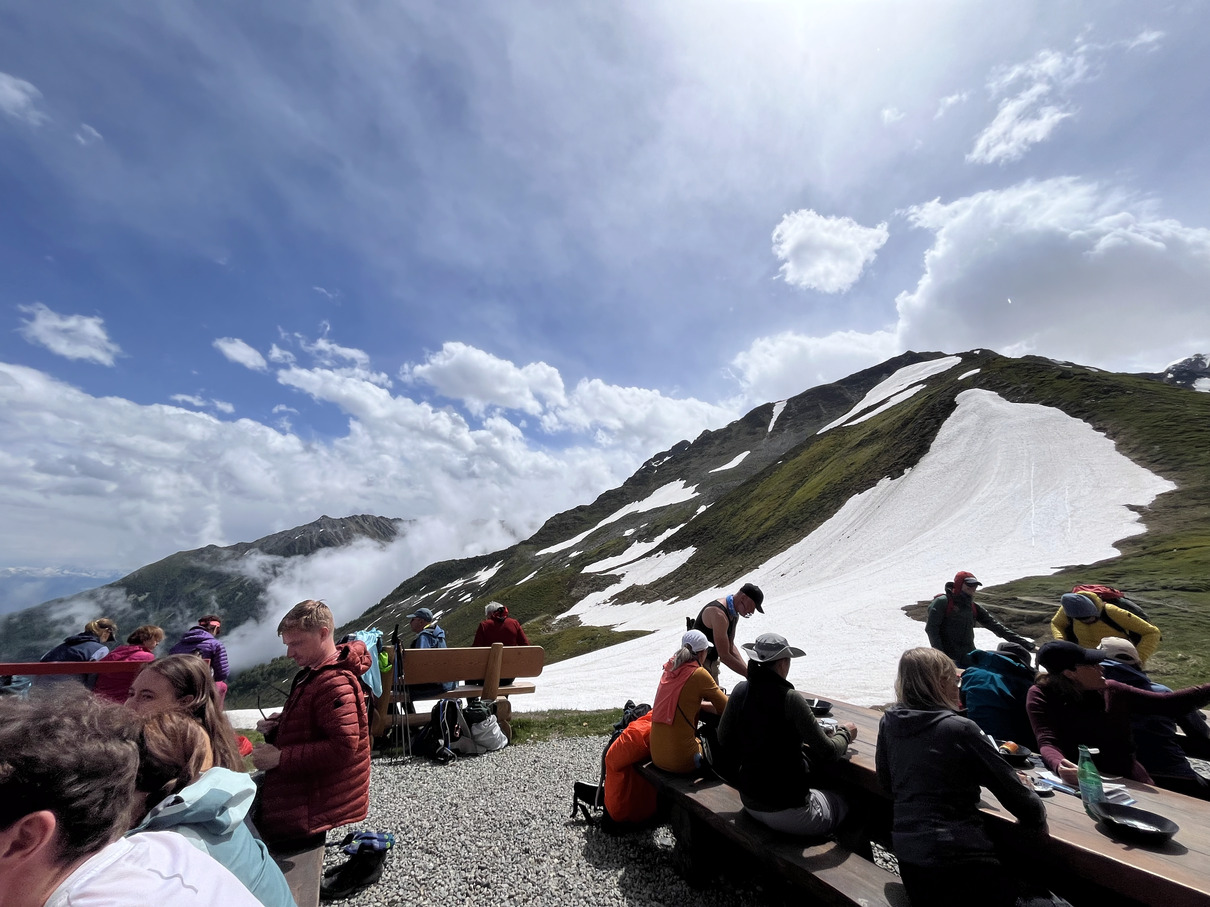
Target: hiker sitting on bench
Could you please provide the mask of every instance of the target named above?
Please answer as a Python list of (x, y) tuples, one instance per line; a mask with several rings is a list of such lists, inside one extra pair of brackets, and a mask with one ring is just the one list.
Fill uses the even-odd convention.
[(651, 737), (651, 758), (656, 767), (670, 772), (685, 773), (694, 771), (702, 763), (702, 747), (697, 735), (698, 716), (702, 710), (721, 712), (727, 704), (727, 698), (708, 671), (702, 666), (709, 644), (707, 637), (700, 630), (688, 630), (681, 636), (681, 648), (665, 663), (652, 710)]
[(747, 680), (737, 685), (726, 707), (719, 728), (719, 740), (728, 763), (733, 766), (744, 809), (753, 818), (772, 829), (796, 835), (823, 836), (834, 830), (847, 814), (847, 805), (838, 793), (812, 788), (811, 763), (818, 765), (839, 761), (858, 732), (854, 723), (840, 724), (830, 734), (819, 724), (807, 702), (787, 679), (791, 659), (805, 655), (803, 650), (789, 645), (784, 637), (770, 632), (741, 647), (749, 655)]
[[(431, 610), (422, 607), (407, 616), (410, 628), (417, 635), (409, 648), (418, 649), (448, 648), (445, 632), (438, 624)], [(455, 682), (406, 685), (407, 696), (406, 711), (410, 714), (416, 713), (413, 700), (417, 698), (433, 698), (454, 688)], [(404, 677), (406, 681), (406, 657), (404, 663)]]

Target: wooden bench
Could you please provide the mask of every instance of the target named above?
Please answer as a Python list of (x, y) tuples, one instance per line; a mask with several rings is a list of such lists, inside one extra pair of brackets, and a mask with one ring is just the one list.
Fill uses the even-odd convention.
[[(402, 679), (406, 686), (404, 692), (381, 696), (372, 723), (372, 734), (380, 737), (388, 728), (404, 724), (412, 728), (426, 724), (430, 717), (428, 710), (415, 714), (391, 714), (391, 704), (406, 708), (410, 702), (445, 699), (479, 698), (497, 703), (496, 716), (505, 735), (511, 740), (511, 706), (506, 697), (536, 692), (533, 681), (520, 679), (540, 676), (544, 663), (544, 649), (540, 646), (507, 646), (495, 642), (491, 647), (403, 649)], [(382, 674), (384, 690), (392, 689), (395, 677), (394, 650), (387, 648), (390, 665)], [(407, 689), (415, 685), (441, 684), (451, 682), (459, 684), (450, 691), (435, 690), (419, 691)], [(500, 677), (515, 678), (511, 683), (503, 684)]]
[(907, 896), (897, 876), (832, 840), (799, 839), (771, 830), (744, 813), (738, 790), (717, 779), (666, 773), (648, 763), (639, 767), (640, 774), (657, 788), (662, 805), (668, 809), (676, 843), (675, 853), (686, 879), (708, 879), (718, 868), (736, 860), (729, 855), (736, 844), (743, 853), (764, 865), (781, 883), (809, 896), (807, 902), (845, 907), (878, 907), (908, 907)]

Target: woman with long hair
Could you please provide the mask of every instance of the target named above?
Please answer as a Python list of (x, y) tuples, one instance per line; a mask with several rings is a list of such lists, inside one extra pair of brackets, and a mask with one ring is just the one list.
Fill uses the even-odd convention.
[(134, 809), (135, 824), (127, 835), (166, 831), (177, 833), (222, 864), (266, 907), (295, 907), (287, 883), (262, 841), (253, 835), (246, 822), (255, 794), (255, 785), (249, 776), (215, 766), (209, 736), (199, 723), (185, 711), (172, 709), (143, 715), (135, 793), (146, 799)]
[(973, 903), (1011, 907), (1017, 902), (1016, 884), (1001, 866), (978, 809), (982, 787), (987, 787), (1023, 825), (1044, 833), (1047, 813), (1036, 793), (1026, 786), (973, 721), (959, 715), (959, 688), (956, 666), (950, 657), (932, 648), (915, 648), (902, 653), (895, 686), (897, 701), (881, 719), (876, 749), (876, 764), (879, 783), (893, 798), (892, 842), (907, 895), (916, 907), (948, 907)]
[(727, 697), (703, 665), (709, 643), (704, 633), (698, 630), (689, 630), (682, 635), (680, 647), (665, 664), (652, 710), (651, 739), (651, 758), (656, 766), (667, 771), (684, 773), (694, 771), (702, 762), (702, 747), (697, 735), (699, 712), (706, 710), (721, 714), (727, 704)]
[(216, 765), (238, 772), (244, 771), (244, 762), (239, 752), (235, 734), (225, 714), (218, 706), (214, 683), (208, 665), (195, 655), (171, 655), (153, 662), (141, 671), (132, 684), (126, 705), (141, 714), (151, 714), (162, 711), (175, 710), (184, 711), (197, 721), (208, 734)]
[[(145, 625), (137, 628), (130, 634), (125, 644), (118, 647), (100, 660), (104, 662), (119, 661), (142, 663), (154, 661), (154, 650), (165, 638), (165, 632), (157, 626)], [(137, 672), (98, 674), (93, 690), (96, 695), (118, 703), (125, 702)]]

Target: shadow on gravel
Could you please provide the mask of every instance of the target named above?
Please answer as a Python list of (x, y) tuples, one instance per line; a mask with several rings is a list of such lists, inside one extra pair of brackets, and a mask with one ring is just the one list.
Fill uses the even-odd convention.
[[(583, 856), (590, 864), (602, 871), (619, 871), (618, 887), (630, 905), (684, 903), (712, 907), (763, 907), (782, 903), (780, 899), (761, 889), (737, 867), (729, 868), (725, 877), (701, 880), (701, 886), (687, 884), (679, 875), (673, 854), (674, 838), (670, 827), (666, 825), (620, 835), (606, 833), (580, 820), (568, 820), (564, 827), (581, 830), (584, 842)], [(726, 862), (727, 854), (720, 854), (720, 863)]]

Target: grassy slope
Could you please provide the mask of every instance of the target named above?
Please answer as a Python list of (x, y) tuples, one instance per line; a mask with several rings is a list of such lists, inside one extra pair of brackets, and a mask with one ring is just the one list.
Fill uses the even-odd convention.
[[(1210, 677), (1201, 655), (1210, 641), (1210, 395), (1176, 389), (1148, 379), (1062, 367), (1043, 359), (1007, 359), (985, 352), (931, 382), (931, 387), (870, 421), (810, 438), (731, 491), (661, 546), (664, 551), (695, 546), (696, 554), (684, 567), (645, 588), (629, 590), (638, 600), (683, 596), (706, 586), (727, 583), (811, 533), (850, 498), (888, 476), (899, 476), (925, 453), (955, 404), (946, 382), (977, 365), (981, 371), (962, 386), (983, 387), (1014, 401), (1054, 406), (1106, 433), (1126, 456), (1179, 485), (1179, 491), (1161, 496), (1143, 516), (1148, 533), (1121, 542), (1122, 556), (1099, 565), (1075, 565), (1054, 576), (1030, 577), (984, 591), (983, 598), (1007, 624), (1039, 639), (1048, 638), (1048, 623), (1059, 595), (1077, 582), (1104, 582), (1129, 590), (1152, 614), (1165, 633), (1165, 642), (1151, 665), (1157, 677), (1175, 686)], [(441, 621), (453, 645), (468, 645), (486, 602), (498, 598), (525, 624), (533, 642), (547, 647), (550, 663), (626, 639), (611, 631), (552, 619), (584, 596), (613, 582), (609, 577), (579, 574), (584, 565), (622, 551), (630, 541), (614, 536), (588, 545), (569, 565), (533, 576), (537, 544), (522, 545), (488, 556), (433, 565), (402, 584), (384, 601), (396, 604), (503, 560), (504, 564), (476, 598), (460, 605)], [(545, 538), (546, 545), (582, 531), (615, 510), (618, 504), (608, 492), (593, 504), (559, 516), (557, 538)], [(646, 537), (683, 522), (697, 508), (692, 502), (657, 512)], [(357, 620), (360, 627), (377, 620), (388, 633), (396, 618), (384, 603)], [(923, 608), (904, 603), (917, 616)]]
[(983, 369), (976, 381), (1010, 400), (1051, 405), (1105, 433), (1125, 456), (1178, 485), (1177, 491), (1160, 496), (1141, 516), (1148, 532), (1119, 542), (1120, 557), (1089, 565), (1073, 565), (1052, 576), (1026, 578), (985, 591), (982, 598), (1006, 621), (1042, 641), (1050, 637), (1049, 624), (1060, 595), (1079, 582), (1098, 582), (1124, 589), (1145, 608), (1164, 633), (1164, 642), (1148, 667), (1155, 678), (1177, 688), (1210, 679), (1210, 661), (1205, 654), (1210, 643), (1210, 394), (1184, 391), (1142, 378), (1088, 371), (1082, 368), (1058, 369), (1049, 361), (1030, 358), (1022, 360), (1000, 360)]

